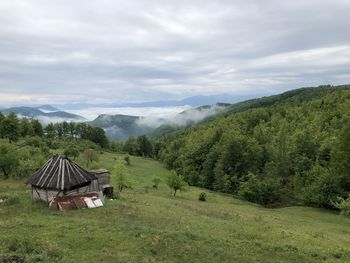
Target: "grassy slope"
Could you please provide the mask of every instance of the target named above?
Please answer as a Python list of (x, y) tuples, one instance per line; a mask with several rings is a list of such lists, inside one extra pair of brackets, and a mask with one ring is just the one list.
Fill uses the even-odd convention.
[[(165, 184), (165, 178), (169, 172), (156, 161), (133, 157), (129, 168), (133, 183), (134, 191), (130, 190), (122, 194), (120, 200), (108, 201), (104, 208), (63, 212), (49, 211), (43, 204), (30, 202), (30, 189), (18, 181), (0, 181), (0, 196), (19, 196), (21, 202), (12, 204), (0, 204), (0, 255), (18, 255), (22, 253), (28, 253), (42, 257), (44, 261), (75, 262), (89, 262), (92, 258), (101, 262), (318, 262), (322, 261), (333, 262), (350, 262), (350, 220), (325, 210), (302, 207), (294, 207), (278, 209), (267, 209), (217, 193), (208, 193), (208, 202), (199, 202), (197, 198), (202, 189), (192, 187), (175, 198), (171, 197), (169, 188)], [(100, 163), (95, 165), (110, 168), (116, 157), (109, 154), (102, 154)], [(159, 191), (151, 188), (153, 176), (159, 176), (162, 180)]]

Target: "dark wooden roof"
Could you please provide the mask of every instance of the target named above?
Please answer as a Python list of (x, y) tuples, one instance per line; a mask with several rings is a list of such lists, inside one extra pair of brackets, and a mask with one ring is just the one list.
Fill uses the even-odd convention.
[(64, 190), (68, 190), (77, 187), (81, 185), (85, 185), (96, 179), (95, 175), (85, 170), (77, 164), (65, 157), (59, 155), (55, 155), (42, 166), (38, 171), (34, 173), (32, 177), (28, 179), (27, 184), (41, 188), (47, 189)]

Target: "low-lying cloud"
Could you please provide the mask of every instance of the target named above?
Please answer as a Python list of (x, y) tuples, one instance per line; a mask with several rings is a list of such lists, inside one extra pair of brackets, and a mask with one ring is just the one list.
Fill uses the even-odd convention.
[(158, 119), (161, 118), (167, 118), (175, 115), (186, 110), (191, 109), (191, 106), (186, 105), (184, 106), (162, 107), (127, 107), (115, 108), (93, 107), (89, 107), (84, 109), (74, 110), (66, 110), (64, 111), (79, 115), (85, 118), (90, 121), (94, 119), (99, 115), (105, 114), (110, 115), (115, 115), (117, 114), (135, 116), (140, 116)]
[(178, 114), (173, 114), (173, 115), (162, 118), (152, 116), (140, 118), (137, 122), (138, 125), (142, 125), (151, 127), (156, 128), (162, 125), (167, 125), (175, 127), (181, 127), (197, 123), (203, 120), (208, 117), (212, 116), (218, 113), (225, 108), (217, 105), (212, 106), (197, 108), (192, 108), (182, 112)]

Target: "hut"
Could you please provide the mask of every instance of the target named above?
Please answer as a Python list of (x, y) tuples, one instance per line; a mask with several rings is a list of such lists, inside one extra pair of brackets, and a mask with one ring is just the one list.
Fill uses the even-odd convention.
[(109, 198), (114, 198), (113, 192), (113, 188), (110, 184), (110, 171), (105, 169), (98, 169), (90, 171), (90, 173), (94, 174), (98, 181), (98, 184), (99, 190), (103, 192), (103, 195), (107, 196)]
[(27, 180), (27, 184), (30, 184), (32, 188), (32, 200), (41, 200), (49, 203), (53, 198), (60, 196), (76, 195), (88, 192), (99, 192), (99, 188), (97, 179), (94, 174), (87, 171), (69, 159), (59, 155), (55, 155), (44, 164), (38, 171), (34, 173), (32, 177)]
[(110, 174), (109, 170), (103, 169), (97, 169), (95, 170), (91, 170), (90, 173), (94, 174), (98, 181), (99, 189), (99, 190), (103, 191), (104, 188), (110, 187)]

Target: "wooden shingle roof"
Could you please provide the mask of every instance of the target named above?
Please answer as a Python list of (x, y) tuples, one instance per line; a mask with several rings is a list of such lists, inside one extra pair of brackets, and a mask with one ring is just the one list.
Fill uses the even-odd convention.
[(36, 172), (28, 179), (27, 183), (37, 187), (46, 189), (63, 190), (67, 190), (75, 188), (87, 184), (96, 178), (94, 174), (90, 173), (84, 169), (74, 162), (65, 157), (59, 155), (55, 155), (50, 159)]

